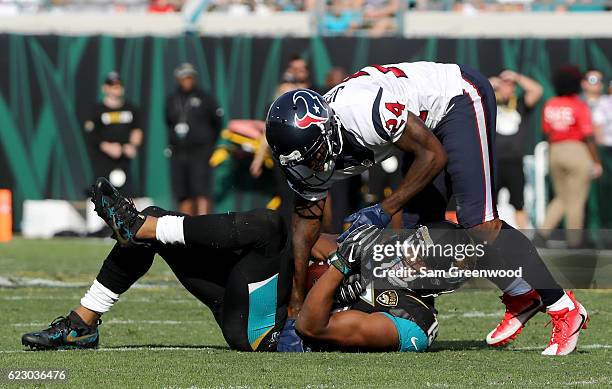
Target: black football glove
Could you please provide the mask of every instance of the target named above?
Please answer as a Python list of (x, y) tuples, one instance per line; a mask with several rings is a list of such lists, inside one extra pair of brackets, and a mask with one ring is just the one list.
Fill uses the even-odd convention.
[(331, 258), (330, 263), (346, 276), (347, 275), (359, 272), (362, 259), (371, 251), (373, 246), (380, 238), (382, 230), (372, 225), (362, 225), (350, 232), (339, 247), (337, 251)]
[(352, 305), (356, 301), (357, 301), (364, 290), (362, 279), (360, 274), (354, 274), (345, 279), (342, 284), (339, 288), (336, 294), (336, 301), (342, 305)]

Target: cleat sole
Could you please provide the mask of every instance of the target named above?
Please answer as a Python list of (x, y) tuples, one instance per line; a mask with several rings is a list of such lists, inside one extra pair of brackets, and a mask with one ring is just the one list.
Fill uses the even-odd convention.
[(515, 333), (508, 337), (496, 343), (488, 344), (488, 345), (492, 347), (496, 347), (500, 348), (506, 346), (516, 339), (518, 335), (523, 331), (521, 330), (525, 327), (520, 327)]
[(25, 351), (46, 351), (69, 350), (92, 349), (98, 348), (98, 345), (92, 346), (91, 347), (74, 345), (74, 346), (69, 345), (57, 346), (52, 346), (35, 343), (22, 340), (22, 345), (30, 349)]

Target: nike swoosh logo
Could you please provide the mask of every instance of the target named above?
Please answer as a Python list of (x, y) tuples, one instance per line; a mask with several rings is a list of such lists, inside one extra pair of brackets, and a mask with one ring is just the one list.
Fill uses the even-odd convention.
[(411, 337), (411, 342), (416, 352), (417, 350), (418, 352), (418, 346), (417, 348), (416, 342), (417, 338), (415, 337)]
[(78, 337), (74, 337), (71, 332), (70, 334), (67, 335), (66, 340), (66, 341), (71, 342), (76, 342), (84, 340), (92, 340), (91, 338), (93, 337), (94, 341), (96, 336), (97, 338), (97, 334), (91, 334)]
[[(540, 300), (536, 299), (531, 299), (532, 302), (530, 306), (529, 306), (525, 309), (517, 314), (512, 317), (518, 319), (518, 317), (526, 313), (539, 307), (541, 303)], [(532, 313), (535, 314), (535, 313), (536, 312)]]
[(582, 327), (584, 324), (586, 320), (586, 316), (581, 313), (580, 314), (581, 318), (581, 322), (579, 326), (577, 328), (570, 336), (570, 337), (574, 335), (579, 332)]
[(351, 249), (349, 255), (348, 262), (350, 263), (354, 262), (353, 257), (353, 252), (354, 246), (351, 246)]

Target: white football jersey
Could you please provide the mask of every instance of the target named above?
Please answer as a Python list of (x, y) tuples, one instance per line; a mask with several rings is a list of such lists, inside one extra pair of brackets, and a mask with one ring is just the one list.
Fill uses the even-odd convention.
[(408, 111), (421, 118), (430, 129), (434, 128), (452, 107), (447, 106), (452, 98), (463, 93), (461, 70), (458, 65), (427, 62), (416, 62), (368, 66), (348, 78), (325, 94), (325, 98), (341, 122), (344, 142), (343, 150), (331, 179), (322, 185), (310, 187), (289, 183), (290, 187), (302, 197), (311, 201), (323, 199), (334, 182), (361, 173), (369, 168), (372, 164), (381, 162), (390, 155), (393, 145), (401, 136), (406, 126)]

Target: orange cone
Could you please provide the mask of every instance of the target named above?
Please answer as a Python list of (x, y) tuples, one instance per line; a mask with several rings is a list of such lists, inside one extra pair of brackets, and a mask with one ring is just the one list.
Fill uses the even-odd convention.
[(12, 238), (12, 194), (10, 190), (6, 189), (0, 189), (0, 242), (9, 242)]

